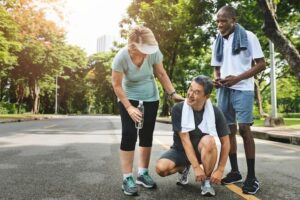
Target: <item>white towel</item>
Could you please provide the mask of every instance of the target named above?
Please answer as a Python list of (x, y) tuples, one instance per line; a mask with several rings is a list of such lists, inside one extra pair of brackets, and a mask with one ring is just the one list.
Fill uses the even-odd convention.
[[(202, 121), (198, 126), (198, 127), (202, 132), (213, 136), (217, 136), (217, 134), (215, 122), (215, 116), (213, 107), (210, 99), (207, 99), (204, 108), (204, 112)], [(183, 106), (182, 112), (181, 121), (182, 132), (189, 132), (195, 129), (194, 114), (192, 108), (187, 103), (187, 99), (185, 99)]]

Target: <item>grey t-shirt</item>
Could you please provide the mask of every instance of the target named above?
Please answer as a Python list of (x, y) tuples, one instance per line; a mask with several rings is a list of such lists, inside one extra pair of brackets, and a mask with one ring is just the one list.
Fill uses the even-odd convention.
[(161, 63), (163, 59), (163, 56), (160, 50), (154, 53), (149, 55), (145, 58), (143, 63), (139, 69), (132, 61), (128, 52), (128, 48), (129, 47), (125, 46), (118, 52), (113, 61), (112, 66), (112, 70), (120, 72), (124, 74), (122, 82), (122, 86), (125, 92), (128, 99), (133, 100), (151, 101), (155, 101), (159, 100), (159, 93), (154, 75), (154, 69), (155, 65)]
[[(175, 105), (172, 110), (172, 124), (174, 133), (173, 136), (173, 142), (172, 148), (176, 148), (175, 149), (184, 151), (184, 149), (180, 138), (178, 134), (182, 131), (181, 124), (181, 118), (183, 106), (183, 102), (180, 102)], [(203, 117), (204, 109), (200, 111), (193, 111), (194, 113), (194, 117), (196, 129), (192, 131), (189, 132), (189, 135), (194, 148), (195, 149), (197, 149), (198, 143), (199, 143), (202, 136), (204, 135), (198, 127), (198, 126), (201, 122)], [(222, 137), (227, 135), (230, 134), (230, 131), (223, 114), (216, 106), (213, 106), (215, 115), (216, 130), (217, 130), (218, 137)]]

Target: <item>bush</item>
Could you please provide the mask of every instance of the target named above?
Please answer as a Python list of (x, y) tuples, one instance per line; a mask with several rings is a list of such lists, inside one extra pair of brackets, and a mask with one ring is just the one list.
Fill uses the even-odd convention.
[[(17, 114), (17, 105), (15, 103), (1, 102), (0, 103), (0, 114)], [(24, 107), (21, 104), (20, 113), (24, 113), (25, 111)]]
[(284, 118), (300, 118), (300, 113), (280, 113), (279, 115), (283, 117)]

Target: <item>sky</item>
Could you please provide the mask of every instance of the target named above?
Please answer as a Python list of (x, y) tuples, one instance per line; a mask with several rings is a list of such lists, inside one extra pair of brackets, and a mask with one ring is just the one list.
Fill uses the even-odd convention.
[(119, 36), (119, 28), (118, 26), (119, 22), (126, 13), (128, 5), (133, 1), (131, 0), (66, 0), (65, 9), (64, 11), (65, 15), (65, 29), (67, 33), (67, 43), (77, 45), (84, 49), (89, 55), (96, 53), (96, 48), (97, 38), (104, 34), (113, 35)]

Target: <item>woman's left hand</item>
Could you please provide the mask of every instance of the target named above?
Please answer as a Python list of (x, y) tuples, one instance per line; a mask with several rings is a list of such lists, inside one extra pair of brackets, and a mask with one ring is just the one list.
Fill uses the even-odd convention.
[(180, 102), (185, 100), (185, 98), (184, 98), (180, 95), (176, 93), (173, 95), (172, 96), (172, 100), (174, 100), (176, 102)]

